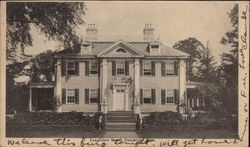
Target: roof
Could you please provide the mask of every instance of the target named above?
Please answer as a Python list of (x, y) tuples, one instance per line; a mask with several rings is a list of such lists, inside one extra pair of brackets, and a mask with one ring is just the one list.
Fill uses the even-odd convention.
[[(189, 54), (183, 52), (163, 44), (159, 41), (130, 41), (119, 40), (117, 41), (93, 41), (91, 42), (92, 46), (92, 54), (84, 55), (87, 56), (96, 56), (101, 53), (103, 52), (115, 44), (120, 41), (124, 42), (127, 45), (129, 45), (139, 52), (143, 54), (146, 57), (180, 57), (185, 58), (189, 57)], [(149, 52), (149, 45), (153, 42), (154, 45), (157, 42), (160, 44), (161, 51), (159, 55), (151, 55)], [(65, 54), (64, 50), (59, 52)], [(77, 55), (76, 53), (75, 55)], [(84, 56), (83, 54), (82, 56)]]

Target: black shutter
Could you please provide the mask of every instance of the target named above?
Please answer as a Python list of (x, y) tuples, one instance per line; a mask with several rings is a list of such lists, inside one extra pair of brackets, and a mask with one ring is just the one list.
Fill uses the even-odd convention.
[(85, 90), (85, 104), (89, 104), (89, 89), (87, 87)]
[(166, 63), (164, 62), (162, 62), (161, 65), (161, 70), (162, 76), (165, 76), (165, 67)]
[(97, 61), (97, 73), (99, 76), (100, 72), (100, 63), (101, 62)]
[(75, 71), (76, 75), (79, 75), (79, 62), (76, 61), (75, 64)]
[(66, 104), (66, 89), (62, 89), (62, 104)]
[(156, 104), (156, 90), (155, 89), (151, 89), (151, 93), (152, 97), (151, 95), (152, 100), (152, 104)]
[(178, 89), (174, 89), (174, 92), (175, 104), (179, 104), (179, 90)]
[(143, 63), (141, 59), (140, 62), (140, 75), (143, 75)]
[(66, 62), (63, 58), (61, 61), (61, 70), (62, 76), (65, 76), (66, 74)]
[(163, 89), (161, 91), (161, 104), (164, 105), (165, 105), (166, 101), (166, 91), (167, 90)]
[(155, 62), (151, 62), (151, 70), (153, 71), (151, 71), (153, 76), (155, 76)]
[(79, 89), (75, 89), (75, 104), (79, 104)]
[(112, 61), (112, 75), (115, 76), (116, 74), (116, 61)]
[(174, 63), (174, 73), (175, 71), (174, 75), (178, 76), (178, 73), (179, 63), (180, 62), (176, 61)]
[(85, 76), (89, 76), (89, 61), (86, 61), (85, 64)]
[(125, 75), (129, 75), (129, 61), (125, 61)]
[(143, 104), (143, 89), (140, 89), (140, 103)]
[(100, 88), (98, 88), (98, 100), (97, 100), (99, 104), (100, 102)]

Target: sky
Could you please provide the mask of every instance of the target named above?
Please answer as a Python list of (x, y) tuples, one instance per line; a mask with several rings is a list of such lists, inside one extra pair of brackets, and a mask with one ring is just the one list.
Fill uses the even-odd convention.
[[(141, 35), (145, 24), (152, 24), (155, 30), (155, 37), (160, 39), (162, 43), (172, 47), (177, 41), (186, 39), (190, 37), (194, 37), (199, 40), (200, 40), (205, 46), (208, 40), (212, 55), (214, 55), (216, 60), (219, 61), (219, 55), (226, 51), (228, 47), (220, 44), (220, 40), (227, 31), (231, 30), (230, 20), (227, 14), (233, 7), (234, 3), (232, 2), (214, 2), (175, 2), (177, 1), (167, 2), (162, 1), (154, 2), (150, 2), (146, 1), (142, 2), (128, 2), (124, 1), (120, 2), (102, 2), (86, 2), (87, 9), (85, 18), (83, 18), (87, 24), (96, 24), (98, 28), (99, 34), (112, 35)], [(34, 55), (47, 50), (53, 50), (57, 47), (58, 43), (54, 41), (49, 41), (41, 34), (40, 34), (35, 30), (31, 33), (35, 36), (33, 42), (34, 46), (27, 48), (26, 53)], [(80, 36), (84, 36), (85, 34), (86, 25), (77, 29)]]

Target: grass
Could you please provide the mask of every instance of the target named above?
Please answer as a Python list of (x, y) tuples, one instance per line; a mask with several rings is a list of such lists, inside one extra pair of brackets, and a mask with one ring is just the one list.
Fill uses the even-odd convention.
[(6, 137), (17, 137), (42, 138), (54, 138), (58, 137), (62, 138), (66, 137), (79, 138), (98, 138), (103, 136), (104, 134), (104, 132), (103, 131), (99, 131), (96, 129), (92, 127), (89, 127), (77, 125), (21, 125), (7, 124), (6, 129)]
[(217, 128), (210, 128), (202, 126), (198, 126), (192, 125), (193, 126), (188, 125), (190, 126), (176, 126), (172, 128), (168, 128), (152, 127), (148, 127), (142, 130), (137, 131), (137, 133), (139, 137), (148, 138), (203, 138), (203, 137), (211, 139), (230, 138), (236, 138), (238, 135), (237, 129), (233, 129)]

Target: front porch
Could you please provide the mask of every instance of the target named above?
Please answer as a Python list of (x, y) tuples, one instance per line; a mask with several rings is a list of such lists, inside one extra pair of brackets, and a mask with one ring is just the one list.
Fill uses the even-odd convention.
[(31, 83), (29, 86), (30, 91), (29, 106), (29, 111), (52, 111), (55, 104), (54, 96), (54, 92), (55, 84), (53, 83)]

